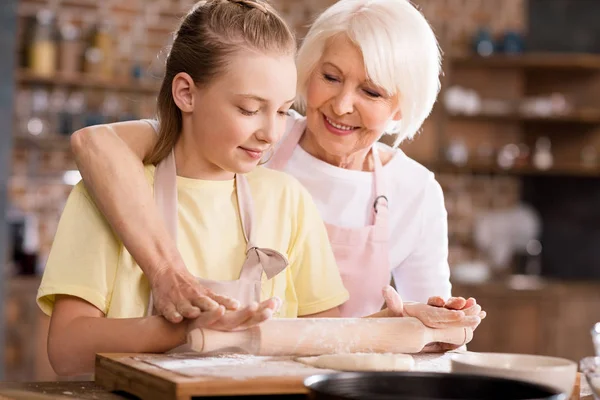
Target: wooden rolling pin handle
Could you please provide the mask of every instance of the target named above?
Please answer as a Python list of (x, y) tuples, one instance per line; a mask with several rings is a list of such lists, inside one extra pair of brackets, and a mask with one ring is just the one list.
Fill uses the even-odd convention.
[(464, 327), (466, 328), (450, 328), (436, 329), (428, 328), (431, 337), (429, 339), (431, 343), (435, 343), (435, 342), (451, 344), (460, 346), (465, 345), (471, 341), (473, 337), (473, 329)]
[(191, 351), (202, 353), (221, 352), (227, 353), (256, 354), (260, 351), (261, 337), (261, 333), (259, 327), (255, 327), (242, 331), (226, 332), (200, 328), (194, 329), (188, 333), (187, 341), (187, 345)]
[(187, 344), (191, 350), (200, 353), (204, 352), (204, 345), (205, 341), (204, 338), (203, 329), (197, 328), (189, 332), (187, 336)]

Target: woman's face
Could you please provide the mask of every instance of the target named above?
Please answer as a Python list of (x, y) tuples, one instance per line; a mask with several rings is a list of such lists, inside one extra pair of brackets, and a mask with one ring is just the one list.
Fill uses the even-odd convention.
[(370, 82), (367, 76), (361, 50), (345, 35), (338, 35), (329, 40), (321, 57), (309, 79), (306, 96), (307, 135), (312, 142), (329, 156), (346, 158), (358, 153), (367, 151), (380, 137), (391, 120), (401, 119), (398, 96), (390, 97), (380, 88)]

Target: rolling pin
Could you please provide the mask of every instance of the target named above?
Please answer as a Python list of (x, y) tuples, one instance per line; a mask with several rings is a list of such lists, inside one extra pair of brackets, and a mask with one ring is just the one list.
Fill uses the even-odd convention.
[(272, 319), (252, 328), (243, 331), (225, 332), (202, 328), (189, 331), (187, 346), (189, 350), (201, 353), (238, 353), (262, 356), (309, 356), (344, 353), (419, 353), (427, 344), (438, 342), (453, 344), (459, 346), (470, 342), (473, 335), (472, 328), (450, 328), (438, 329), (428, 328), (417, 319), (410, 317), (401, 318), (322, 318)]

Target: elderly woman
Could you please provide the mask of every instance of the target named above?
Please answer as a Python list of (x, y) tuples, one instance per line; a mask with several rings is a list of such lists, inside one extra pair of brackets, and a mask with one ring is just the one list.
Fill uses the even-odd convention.
[[(399, 296), (405, 300), (466, 311), (454, 311), (453, 318), (463, 318), (463, 323), (476, 326), (485, 314), (473, 299), (452, 298), (447, 259), (447, 217), (441, 188), (430, 171), (405, 155), (402, 151), (378, 142), (384, 134), (395, 135), (395, 145), (414, 136), (431, 110), (439, 92), (440, 53), (434, 33), (421, 13), (406, 0), (341, 0), (329, 8), (314, 22), (299, 51), (297, 62), (299, 74), (297, 107), (305, 116), (294, 112), (287, 116), (287, 128), (266, 165), (294, 175), (311, 194), (326, 224), (329, 237), (343, 281), (351, 297), (341, 308), (342, 316), (365, 316), (377, 312), (383, 305), (382, 290), (393, 277)], [(157, 309), (173, 321), (196, 316), (212, 294), (200, 287), (186, 269), (160, 218), (143, 173), (143, 160), (157, 142), (154, 124), (140, 121), (84, 128), (73, 135), (72, 146), (85, 183), (114, 229), (151, 281)], [(240, 106), (250, 118), (261, 118), (262, 99), (250, 99)], [(388, 300), (395, 295), (386, 290), (385, 295)]]

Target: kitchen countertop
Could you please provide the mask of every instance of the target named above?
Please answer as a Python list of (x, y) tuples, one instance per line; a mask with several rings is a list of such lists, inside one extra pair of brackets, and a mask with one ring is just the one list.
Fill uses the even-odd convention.
[[(78, 381), (76, 382), (32, 382), (12, 383), (0, 382), (0, 400), (48, 400), (52, 399), (61, 400), (113, 400), (136, 399), (135, 397), (124, 394), (121, 395), (109, 392), (89, 381)], [(581, 387), (580, 400), (593, 400), (589, 387), (585, 383)], [(270, 400), (285, 399), (305, 399), (307, 396), (299, 395), (268, 396)], [(218, 400), (224, 400), (237, 398), (241, 397), (219, 397)], [(206, 397), (205, 400), (217, 399)]]
[[(136, 397), (125, 394), (117, 394), (109, 392), (98, 386), (94, 382), (88, 381), (84, 381), (68, 382), (64, 381), (62, 382), (28, 382), (14, 383), (0, 382), (0, 400), (75, 400), (112, 400), (137, 399)], [(269, 400), (286, 399), (306, 399), (304, 395), (285, 395), (280, 396), (269, 396)], [(238, 399), (241, 397), (218, 397), (219, 400)], [(209, 400), (218, 398), (204, 397), (203, 399)]]

